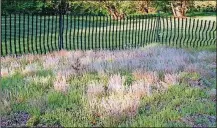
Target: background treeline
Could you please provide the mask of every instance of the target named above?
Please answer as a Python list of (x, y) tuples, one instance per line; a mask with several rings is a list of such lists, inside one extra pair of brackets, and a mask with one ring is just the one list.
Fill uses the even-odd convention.
[(172, 14), (175, 16), (185, 15), (185, 13), (189, 13), (216, 12), (216, 1), (209, 1), (181, 0), (177, 1), (161, 0), (160, 1), (154, 0), (133, 1), (113, 0), (108, 1), (104, 0), (89, 1), (87, 0), (83, 1), (75, 0), (2, 0), (2, 11), (3, 13), (12, 12), (21, 12), (23, 11), (31, 13), (37, 13), (54, 12), (62, 9), (63, 14), (64, 13), (84, 14), (99, 15), (112, 15), (114, 19), (115, 18), (121, 18), (125, 16), (125, 15), (138, 14), (150, 14), (157, 13), (157, 11), (161, 11), (163, 13)]

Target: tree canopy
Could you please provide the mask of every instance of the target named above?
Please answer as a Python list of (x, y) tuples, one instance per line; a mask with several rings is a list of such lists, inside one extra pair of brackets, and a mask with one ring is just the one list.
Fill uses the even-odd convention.
[(159, 0), (161, 1), (155, 0), (130, 1), (116, 0), (100, 0), (92, 1), (84, 0), (86, 1), (72, 0), (18, 0), (2, 0), (2, 11), (5, 12), (15, 12), (19, 11), (32, 12), (37, 12), (41, 13), (46, 12), (51, 12), (55, 11), (60, 10), (64, 13), (86, 14), (105, 15), (110, 15), (115, 19), (121, 19), (125, 17), (125, 15), (136, 14), (144, 14), (155, 13), (159, 11), (172, 14), (176, 17), (184, 17), (186, 12), (197, 11), (211, 12), (215, 12), (216, 10), (216, 2), (214, 1), (206, 1), (186, 0), (182, 0), (178, 1), (174, 0)]

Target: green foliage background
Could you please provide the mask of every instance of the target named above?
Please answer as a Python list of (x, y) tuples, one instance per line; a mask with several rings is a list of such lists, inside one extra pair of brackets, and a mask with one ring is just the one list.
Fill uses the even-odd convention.
[[(39, 12), (45, 12), (49, 11), (53, 12), (53, 11), (57, 10), (57, 6), (60, 2), (60, 0), (2, 0), (2, 12), (13, 12), (22, 11), (34, 13)], [(98, 15), (102, 14), (105, 15), (109, 13), (103, 4), (103, 2), (97, 1), (91, 1), (85, 0), (87, 1), (71, 0), (62, 0), (69, 3), (69, 7), (68, 11), (75, 14), (89, 14)], [(120, 11), (125, 13), (126, 14), (141, 14), (137, 7), (141, 5), (138, 1), (131, 1), (111, 0), (113, 1), (109, 1), (111, 5), (112, 4)], [(216, 12), (216, 5), (210, 4), (209, 1), (205, 2), (204, 4), (198, 5), (196, 5), (193, 1), (188, 3), (190, 3), (190, 5), (188, 9), (188, 13), (195, 12)], [(150, 1), (150, 3), (149, 7), (153, 8), (156, 10), (160, 10), (161, 12), (168, 13), (172, 13), (170, 3), (172, 1), (164, 0), (147, 0), (145, 1)], [(201, 3), (203, 2), (202, 0)]]

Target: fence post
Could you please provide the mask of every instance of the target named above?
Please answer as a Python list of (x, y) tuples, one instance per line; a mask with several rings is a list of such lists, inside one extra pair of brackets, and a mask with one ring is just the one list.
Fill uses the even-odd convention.
[(156, 42), (160, 42), (160, 26), (161, 28), (160, 24), (161, 26), (160, 21), (160, 11), (157, 11), (157, 28), (156, 26), (157, 29), (156, 36), (155, 40), (156, 38)]

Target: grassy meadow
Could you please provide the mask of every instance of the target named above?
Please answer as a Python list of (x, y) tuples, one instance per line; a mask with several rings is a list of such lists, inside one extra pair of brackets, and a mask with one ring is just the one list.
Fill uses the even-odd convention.
[(212, 46), (195, 49), (185, 49), (163, 46), (158, 44), (154, 44), (138, 49), (114, 50), (94, 51), (90, 50), (84, 51), (79, 50), (71, 51), (61, 50), (63, 51), (52, 52), (45, 55), (35, 55), (31, 54), (23, 55), (18, 57), (8, 56), (1, 58), (1, 121), (1, 126), (36, 126), (40, 127), (44, 126), (57, 127), (106, 127), (110, 126), (117, 127), (187, 127), (216, 127), (216, 46)]

